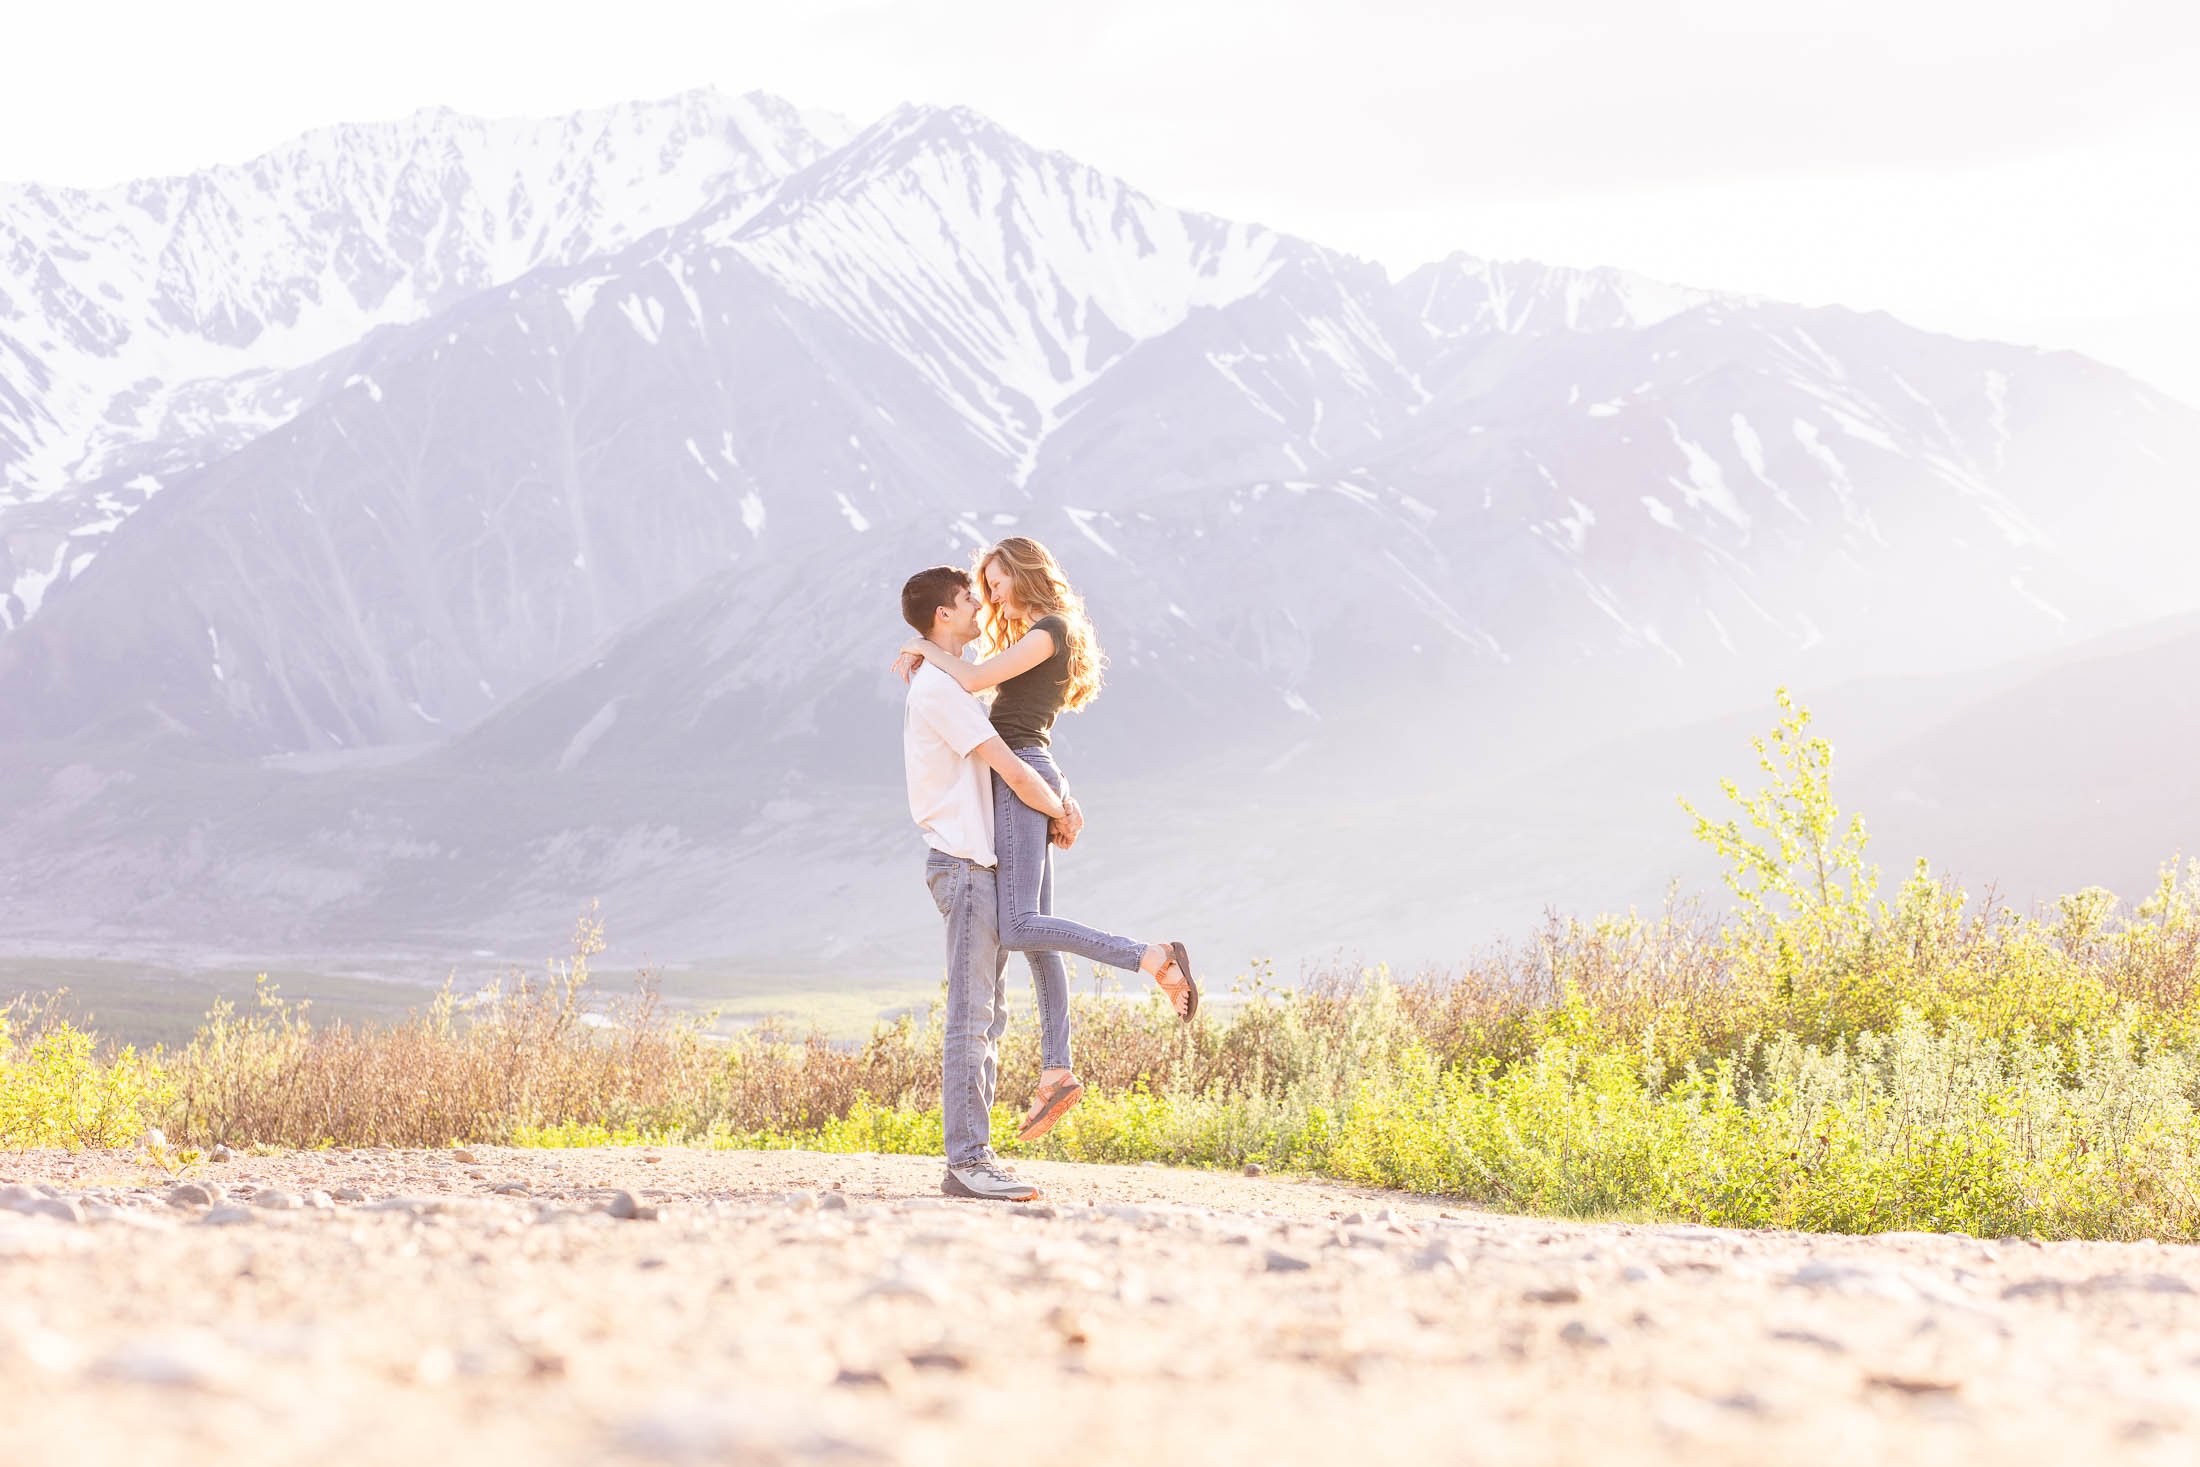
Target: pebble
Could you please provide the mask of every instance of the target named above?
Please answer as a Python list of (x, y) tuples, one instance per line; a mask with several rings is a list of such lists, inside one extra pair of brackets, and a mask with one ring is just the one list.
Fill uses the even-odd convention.
[(323, 1210), (332, 1208), (333, 1200), (328, 1192), (316, 1189), (300, 1194), (300, 1205), (308, 1209)]
[(181, 1181), (167, 1191), (167, 1206), (172, 1207), (218, 1207), (229, 1200), (229, 1194), (218, 1181)]
[(1259, 1177), (1264, 1175), (1264, 1168), (1258, 1163), (1247, 1163), (1243, 1168), (1243, 1175), (1250, 1177)]
[(1810, 1330), (1798, 1328), (1785, 1328), (1772, 1330), (1768, 1337), (1774, 1340), (1805, 1345), (1833, 1354), (1847, 1353), (1847, 1347), (1838, 1340)]
[(1167, 1217), (1150, 1209), (1128, 1204), (1106, 1204), (1096, 1210), (1100, 1217), (1129, 1224), (1141, 1228), (1151, 1228), (1165, 1226)]
[(255, 1192), (251, 1200), (253, 1206), (268, 1210), (295, 1210), (304, 1205), (300, 1197), (294, 1194), (274, 1189), (263, 1189)]
[(359, 1188), (346, 1186), (338, 1188), (328, 1194), (331, 1200), (337, 1202), (362, 1202), (366, 1200), (368, 1194)]
[(892, 1389), (892, 1383), (884, 1372), (875, 1368), (842, 1366), (832, 1381), (833, 1386), (845, 1388), (867, 1388)]
[(178, 1389), (221, 1391), (235, 1384), (238, 1373), (233, 1356), (218, 1341), (206, 1336), (170, 1339), (150, 1339), (130, 1342), (97, 1359), (90, 1368), (90, 1374), (102, 1379)]
[(1523, 1302), (1549, 1304), (1563, 1304), (1578, 1303), (1582, 1296), (1581, 1290), (1575, 1284), (1560, 1284), (1522, 1291), (1521, 1298)]
[(808, 1191), (798, 1191), (782, 1194), (778, 1199), (781, 1206), (798, 1213), (807, 1213), (817, 1210), (820, 1202), (816, 1194)]
[(1878, 1298), (1894, 1302), (1907, 1302), (1917, 1299), (1919, 1292), (1913, 1284), (1892, 1269), (1839, 1263), (1822, 1259), (1809, 1261), (1782, 1280), (1787, 1286), (1829, 1290), (1845, 1296)]
[(834, 1463), (838, 1467), (883, 1467), (895, 1459), (865, 1445), (792, 1422), (775, 1426), (760, 1412), (740, 1409), (719, 1399), (687, 1405), (664, 1406), (621, 1423), (612, 1430), (609, 1444), (615, 1452), (641, 1459), (683, 1463), (716, 1462), (761, 1464), (811, 1460)]
[(235, 1155), (231, 1148), (224, 1144), (216, 1144), (208, 1154), (209, 1161), (215, 1163), (226, 1163), (232, 1161)]
[(1279, 1249), (1268, 1249), (1265, 1255), (1264, 1267), (1267, 1272), (1292, 1272), (1308, 1270), (1313, 1266), (1308, 1259)]
[[(27, 1196), (0, 1197), (0, 1208), (27, 1216), (42, 1216), (69, 1223), (82, 1223), (85, 1219), (84, 1209), (76, 1200), (31, 1193)], [(24, 1188), (9, 1188), (9, 1192), (29, 1192)]]
[(946, 1290), (927, 1278), (918, 1278), (910, 1273), (883, 1273), (864, 1290), (855, 1297), (864, 1300), (919, 1300), (925, 1304), (947, 1304)]
[(819, 1206), (821, 1210), (832, 1211), (846, 1211), (849, 1206), (848, 1200), (843, 1192), (834, 1191), (824, 1194), (819, 1200)]
[(466, 1148), (457, 1148), (451, 1154), (451, 1160), (464, 1164), (478, 1164), (479, 1158), (473, 1150)]
[(249, 1208), (232, 1206), (220, 1206), (211, 1210), (199, 1221), (202, 1226), (226, 1226), (251, 1223), (254, 1219), (254, 1214)]
[(621, 1220), (654, 1221), (659, 1215), (657, 1207), (641, 1205), (633, 1194), (624, 1190), (615, 1192), (605, 1209), (611, 1217)]
[(1566, 1344), (1579, 1348), (1599, 1348), (1608, 1346), (1610, 1342), (1608, 1338), (1592, 1329), (1581, 1320), (1577, 1319), (1568, 1322), (1559, 1332), (1560, 1339)]
[(944, 1304), (948, 1295), (944, 1284), (931, 1270), (906, 1262), (899, 1262), (883, 1271), (859, 1294), (858, 1298), (902, 1298), (915, 1299), (935, 1306)]
[(2106, 1274), (2081, 1280), (2035, 1279), (2009, 1285), (1999, 1292), (2003, 1300), (2045, 1297), (2060, 1298), (2068, 1293), (2085, 1294), (2128, 1292), (2190, 1295), (2196, 1292), (2182, 1278), (2164, 1274)]

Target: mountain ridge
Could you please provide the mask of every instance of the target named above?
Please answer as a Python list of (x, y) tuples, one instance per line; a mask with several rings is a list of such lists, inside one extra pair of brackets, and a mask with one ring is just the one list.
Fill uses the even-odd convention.
[(0, 633), (29, 619), (44, 596), (78, 572), (111, 529), (175, 477), (286, 421), (313, 399), (310, 367), (382, 326), (419, 319), (542, 264), (586, 258), (692, 215), (706, 197), (759, 187), (826, 149), (802, 127), (841, 124), (760, 93), (737, 99), (702, 92), (556, 118), (495, 121), (425, 110), (399, 123), (319, 129), (245, 163), (93, 191), (0, 187)]
[[(0, 506), (0, 576), (49, 575), (34, 617), (18, 591), (0, 642), (0, 746), (87, 750), (87, 766), (150, 782), (88, 806), (45, 790), (23, 808), (105, 811), (21, 824), (0, 863), (58, 902), (54, 871), (106, 869), (97, 841), (128, 844), (131, 891), (175, 861), (212, 909), (299, 890), (283, 941), (401, 928), (415, 905), (444, 932), (472, 931), (465, 902), (532, 912), (603, 866), (665, 941), (702, 942), (697, 869), (760, 892), (759, 953), (796, 954), (807, 925), (892, 949), (844, 904), (886, 900), (903, 829), (849, 829), (891, 779), (893, 590), (907, 571), (1016, 532), (1047, 540), (1088, 599), (1113, 664), (1107, 696), (1063, 730), (1065, 759), (1146, 829), (1184, 799), (1219, 841), (1242, 803), (1254, 844), (1224, 885), (1253, 914), (1273, 892), (1400, 921), (1398, 863), (1336, 853), (1385, 844), (1519, 895), (1558, 867), (1524, 857), (1519, 880), (1403, 829), (1475, 772), (1760, 700), (1773, 684), (1901, 674), (1942, 679), (2191, 608), (2183, 547), (2199, 531), (2200, 417), (2085, 359), (1935, 335), (1886, 317), (1457, 254), (1402, 276), (1307, 240), (1172, 207), (962, 109), (903, 108), (764, 183), (619, 224), (616, 245), (542, 263), (301, 364), (145, 389), (71, 494)], [(1192, 828), (1155, 844), (1097, 842), (1102, 887), (1156, 901), (1201, 887)], [(190, 772), (271, 808), (241, 825), (189, 789)], [(249, 825), (250, 872), (228, 873), (207, 853)], [(91, 893), (82, 920), (115, 932), (134, 919)], [(481, 861), (463, 884), (407, 852)]]

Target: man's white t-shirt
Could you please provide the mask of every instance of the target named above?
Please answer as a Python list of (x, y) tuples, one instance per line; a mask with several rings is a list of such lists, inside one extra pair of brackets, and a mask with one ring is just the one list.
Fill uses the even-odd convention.
[(996, 865), (991, 770), (972, 752), (995, 735), (983, 706), (946, 674), (926, 662), (911, 678), (905, 705), (904, 736), (905, 771), (911, 812), (932, 848), (989, 867)]

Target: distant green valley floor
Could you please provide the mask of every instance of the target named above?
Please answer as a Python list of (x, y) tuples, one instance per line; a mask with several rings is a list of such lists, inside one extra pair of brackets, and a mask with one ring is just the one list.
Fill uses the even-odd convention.
[[(253, 1003), (256, 975), (263, 971), (286, 1000), (308, 999), (316, 1022), (389, 1023), (431, 1003), (449, 971), (428, 963), (394, 966), (372, 976), (282, 966), (187, 968), (127, 960), (0, 956), (0, 1006), (19, 994), (44, 995), (65, 988), (64, 1012), (107, 1039), (145, 1047), (186, 1043), (217, 999), (226, 998), (243, 1010)], [(659, 975), (660, 992), (669, 1007), (686, 1015), (718, 1011), (718, 1032), (751, 1026), (770, 1016), (795, 1038), (817, 1031), (842, 1041), (865, 1038), (877, 1022), (907, 1011), (921, 1013), (938, 994), (939, 984), (872, 982), (844, 988), (833, 979), (740, 976), (695, 964)], [(479, 985), (520, 971), (509, 965), (497, 970), (478, 960), (459, 970), (451, 986), (462, 1000)], [(600, 1004), (633, 992), (633, 972), (599, 969), (592, 987)], [(1028, 986), (1010, 999), (1015, 1009), (1028, 1005)]]

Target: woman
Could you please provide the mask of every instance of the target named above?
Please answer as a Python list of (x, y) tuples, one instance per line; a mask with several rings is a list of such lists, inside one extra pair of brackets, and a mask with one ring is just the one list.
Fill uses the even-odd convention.
[[(1035, 540), (1019, 536), (1003, 540), (979, 555), (976, 572), (989, 656), (969, 663), (921, 637), (904, 645), (904, 654), (930, 661), (972, 694), (997, 688), (990, 719), (1004, 742), (1060, 793), (1064, 782), (1050, 755), (1049, 734), (1056, 715), (1087, 706), (1100, 690), (1104, 661), (1082, 603), (1049, 552)], [(1001, 948), (1025, 953), (1032, 971), (1042, 1036), (1042, 1076), (1018, 1138), (1029, 1141), (1043, 1134), (1080, 1099), (1084, 1088), (1071, 1068), (1068, 976), (1061, 955), (1064, 951), (1120, 969), (1135, 967), (1153, 977), (1186, 1022), (1196, 1014), (1199, 992), (1182, 942), (1143, 944), (1054, 916), (1050, 823), (1046, 816), (1024, 804), (996, 776), (994, 786)]]

